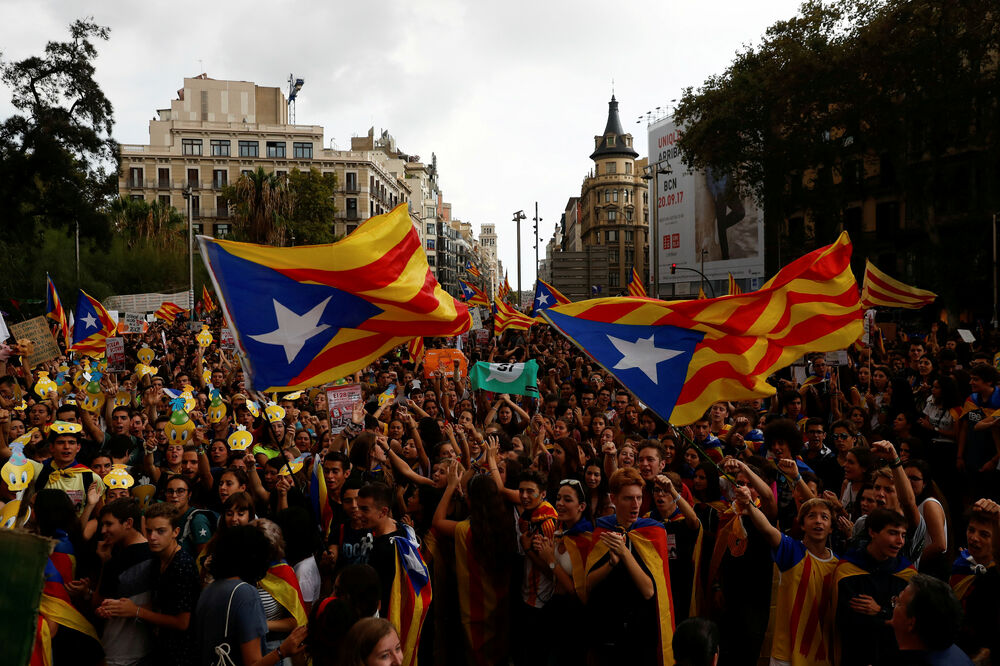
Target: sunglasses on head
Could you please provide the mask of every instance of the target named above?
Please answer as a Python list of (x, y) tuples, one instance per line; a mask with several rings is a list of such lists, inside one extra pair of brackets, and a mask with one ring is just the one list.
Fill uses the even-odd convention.
[(574, 486), (578, 488), (583, 493), (583, 484), (579, 480), (575, 479), (564, 479), (559, 482), (560, 487), (567, 485)]

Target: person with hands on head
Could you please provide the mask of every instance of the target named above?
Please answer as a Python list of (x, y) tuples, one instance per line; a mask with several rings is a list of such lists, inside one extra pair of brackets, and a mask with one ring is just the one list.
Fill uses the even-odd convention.
[(772, 557), (781, 574), (777, 594), (777, 608), (771, 628), (773, 635), (771, 654), (772, 663), (778, 663), (808, 666), (831, 663), (829, 651), (832, 610), (828, 593), (838, 561), (827, 543), (833, 528), (833, 510), (825, 499), (810, 498), (800, 506), (798, 521), (803, 529), (803, 539), (799, 541), (781, 533), (754, 504), (748, 487), (738, 486), (735, 490), (735, 505), (740, 514), (748, 516), (755, 529), (763, 535), (771, 547)]

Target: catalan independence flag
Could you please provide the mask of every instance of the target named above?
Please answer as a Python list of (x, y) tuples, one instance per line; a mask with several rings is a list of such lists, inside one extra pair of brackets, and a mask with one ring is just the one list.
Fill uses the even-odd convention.
[(630, 297), (644, 298), (647, 297), (647, 293), (643, 285), (642, 280), (634, 266), (633, 267), (630, 274), (627, 291)]
[(163, 302), (154, 314), (154, 317), (162, 320), (168, 324), (173, 324), (178, 315), (187, 312), (187, 310), (171, 302)]
[(537, 279), (532, 312), (532, 316), (536, 316), (538, 311), (552, 306), (566, 304), (571, 302), (571, 300), (550, 284), (541, 279)]
[(375, 359), (416, 336), (454, 336), (471, 329), (471, 318), (465, 304), (457, 302), (440, 287), (430, 270), (418, 236), (411, 223), (405, 203), (388, 213), (368, 219), (346, 238), (331, 245), (287, 247), (273, 247), (199, 237), (202, 254), (227, 321), (241, 350), (252, 387), (264, 392), (293, 390), (321, 385), (357, 371)]
[(424, 355), (425, 345), (423, 337), (415, 337), (407, 345), (407, 352), (414, 365), (419, 365), (422, 360)]
[(489, 307), (489, 300), (485, 293), (480, 289), (470, 283), (463, 280), (459, 279), (461, 289), (468, 305)]
[[(673, 664), (672, 640), (674, 628), (674, 613), (669, 572), (669, 549), (666, 529), (661, 522), (648, 518), (640, 518), (625, 530), (625, 536), (633, 553), (642, 564), (642, 568), (648, 573), (654, 584), (654, 597), (657, 615), (658, 636), (657, 663), (661, 666)], [(616, 515), (610, 515), (598, 519), (593, 534), (593, 547), (588, 556), (586, 568), (588, 572), (603, 564), (609, 556), (609, 550), (600, 539), (601, 534), (608, 531), (621, 532), (622, 528), (618, 525)]]
[(504, 279), (503, 283), (499, 286), (498, 291), (498, 296), (501, 300), (505, 299), (509, 295), (511, 291), (511, 287), (506, 273), (505, 271)]
[(260, 582), (260, 586), (272, 596), (278, 604), (282, 606), (295, 619), (298, 626), (305, 626), (308, 620), (304, 602), (295, 572), (292, 567), (282, 560), (271, 564), (265, 576)]
[[(66, 580), (73, 580), (75, 569), (75, 559), (71, 543), (66, 535), (57, 532), (56, 537), (58, 541), (54, 552), (45, 564), (43, 589), (38, 612), (47, 620), (59, 625), (61, 630), (70, 630), (92, 639), (96, 643), (85, 646), (87, 650), (98, 654), (102, 651), (100, 639), (94, 627), (73, 605), (65, 585)], [(50, 649), (48, 645), (43, 645), (45, 651)]]
[(481, 277), (481, 271), (474, 265), (468, 260), (465, 267), (467, 272), (471, 275), (475, 277)]
[(85, 354), (100, 355), (105, 351), (107, 337), (114, 335), (117, 326), (104, 307), (97, 300), (80, 290), (75, 311), (75, 322), (71, 346), (68, 350)]
[(743, 293), (732, 273), (728, 273), (728, 295), (738, 295)]
[(202, 302), (204, 308), (206, 312), (210, 312), (215, 310), (215, 305), (211, 295), (208, 289), (207, 290), (207, 285), (203, 285), (203, 289)]
[(773, 395), (776, 391), (765, 379), (809, 351), (832, 351), (847, 348), (862, 333), (862, 316), (857, 287), (850, 269), (851, 244), (846, 232), (832, 245), (815, 250), (786, 266), (758, 291), (735, 296), (673, 302), (627, 298), (598, 298), (544, 310), (541, 316), (592, 357), (663, 418), (678, 425), (694, 422), (717, 400), (740, 400)]
[(477, 666), (491, 666), (500, 662), (501, 656), (509, 653), (507, 624), (509, 614), (508, 585), (506, 580), (494, 580), (489, 571), (483, 567), (475, 551), (470, 521), (467, 519), (456, 524), (454, 537), (455, 549), (455, 572), (461, 620), (466, 638), (467, 652), (465, 662)]
[(71, 345), (70, 330), (68, 325), (67, 318), (54, 284), (48, 274), (46, 276), (47, 285), (46, 294), (46, 316), (57, 324), (62, 336), (67, 350)]
[(873, 265), (870, 261), (866, 261), (866, 267), (863, 282), (861, 301), (866, 308), (878, 306), (911, 309), (918, 309), (933, 303), (937, 297), (935, 293), (907, 285), (889, 276)]
[(402, 649), (404, 666), (412, 666), (417, 664), (417, 653), (422, 627), (427, 616), (432, 598), (432, 591), (429, 571), (420, 553), (415, 535), (412, 540), (398, 536), (391, 539), (396, 548), (396, 562), (395, 575), (391, 587), (388, 614), (389, 621), (399, 629), (399, 636)]
[(513, 306), (498, 298), (495, 301), (494, 322), (494, 335), (498, 337), (504, 333), (507, 329), (522, 330), (527, 330), (539, 320), (515, 310)]

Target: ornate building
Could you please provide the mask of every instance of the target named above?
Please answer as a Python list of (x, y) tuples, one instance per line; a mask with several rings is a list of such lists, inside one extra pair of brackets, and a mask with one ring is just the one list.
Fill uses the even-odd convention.
[(648, 159), (640, 159), (633, 147), (633, 136), (623, 131), (618, 112), (618, 102), (613, 95), (609, 103), (608, 120), (603, 133), (595, 138), (595, 149), (590, 157), (595, 162), (594, 170), (584, 179), (578, 204), (579, 236), (583, 248), (605, 248), (608, 261), (607, 279), (603, 286), (603, 295), (615, 295), (626, 288), (633, 265), (647, 287), (649, 283), (648, 251), (648, 198), (646, 182), (641, 178)]

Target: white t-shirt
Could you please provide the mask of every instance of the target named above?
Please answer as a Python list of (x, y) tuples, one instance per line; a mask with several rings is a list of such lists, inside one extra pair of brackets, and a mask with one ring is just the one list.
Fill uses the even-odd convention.
[(319, 570), (315, 558), (310, 556), (292, 566), (298, 580), (304, 603), (313, 603), (320, 597), (321, 583), (321, 579)]

